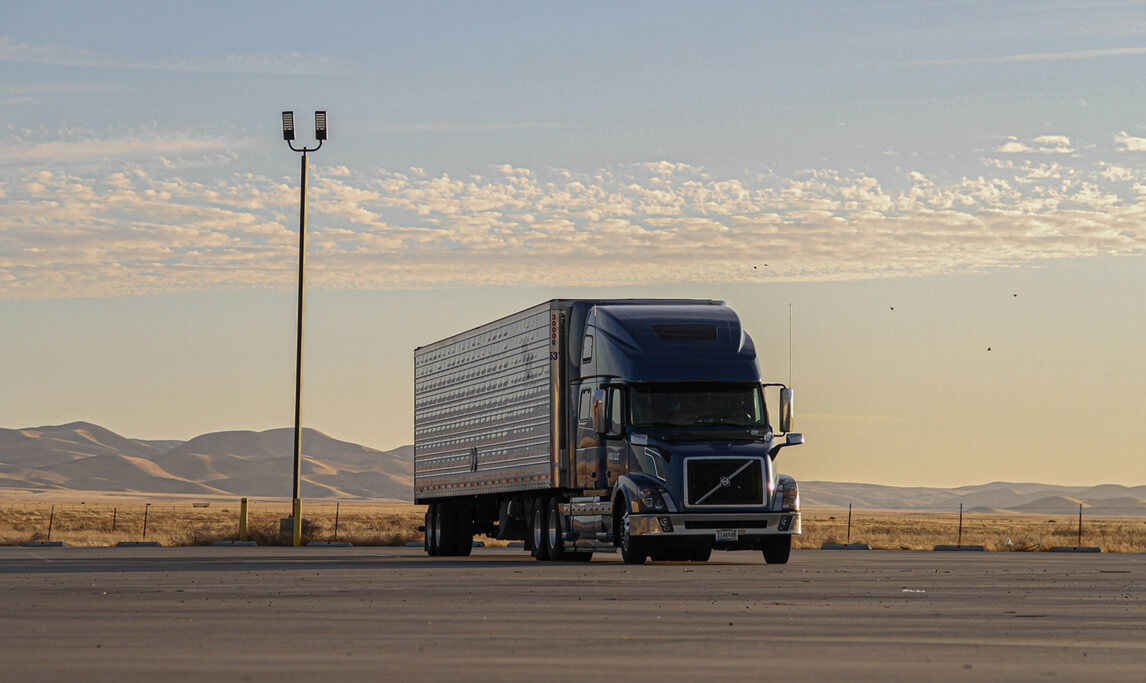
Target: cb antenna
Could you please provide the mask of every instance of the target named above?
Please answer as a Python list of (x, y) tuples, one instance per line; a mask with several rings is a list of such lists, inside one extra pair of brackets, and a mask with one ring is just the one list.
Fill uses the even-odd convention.
[(789, 301), (789, 347), (788, 352), (789, 358), (788, 371), (789, 369), (788, 385), (790, 389), (793, 385), (792, 380), (792, 303)]

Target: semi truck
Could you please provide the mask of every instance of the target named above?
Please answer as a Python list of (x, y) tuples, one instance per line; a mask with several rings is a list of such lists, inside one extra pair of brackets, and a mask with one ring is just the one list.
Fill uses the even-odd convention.
[[(763, 380), (754, 344), (735, 312), (721, 301), (682, 299), (554, 299), (414, 350), (414, 502), (425, 505), (425, 551), (432, 556), (469, 556), (475, 534), (518, 541), (539, 561), (588, 561), (596, 552), (620, 552), (624, 562), (709, 560), (712, 550), (757, 550), (768, 564), (784, 564), (789, 560), (792, 537), (802, 530), (797, 481), (778, 471), (775, 462), (782, 449), (804, 443), (804, 435), (792, 431), (794, 394), (789, 386)], [(777, 414), (770, 414), (766, 397), (776, 396)]]

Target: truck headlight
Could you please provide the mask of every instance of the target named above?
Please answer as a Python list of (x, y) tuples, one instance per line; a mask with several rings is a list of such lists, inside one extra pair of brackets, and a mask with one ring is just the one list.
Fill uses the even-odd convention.
[(794, 479), (784, 477), (781, 479), (778, 485), (778, 489), (781, 496), (781, 503), (780, 510), (784, 512), (792, 512), (800, 510), (800, 503), (798, 489), (797, 485)]
[(648, 510), (659, 511), (666, 511), (667, 507), (661, 490), (649, 487), (641, 489), (641, 502), (644, 508)]

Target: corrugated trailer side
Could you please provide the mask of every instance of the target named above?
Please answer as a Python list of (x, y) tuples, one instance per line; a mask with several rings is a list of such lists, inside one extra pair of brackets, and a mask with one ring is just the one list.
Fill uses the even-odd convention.
[(560, 328), (556, 302), (547, 302), (415, 350), (414, 389), (415, 502), (423, 502), (446, 497), (543, 489), (554, 485), (555, 468), (551, 455), (560, 451), (556, 448), (560, 366)]

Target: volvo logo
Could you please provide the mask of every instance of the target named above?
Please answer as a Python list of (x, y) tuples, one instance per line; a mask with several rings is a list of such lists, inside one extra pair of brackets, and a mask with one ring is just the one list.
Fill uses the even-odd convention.
[(720, 479), (720, 485), (723, 487), (729, 487), (731, 482), (730, 481), (730, 477), (726, 476), (722, 476)]

